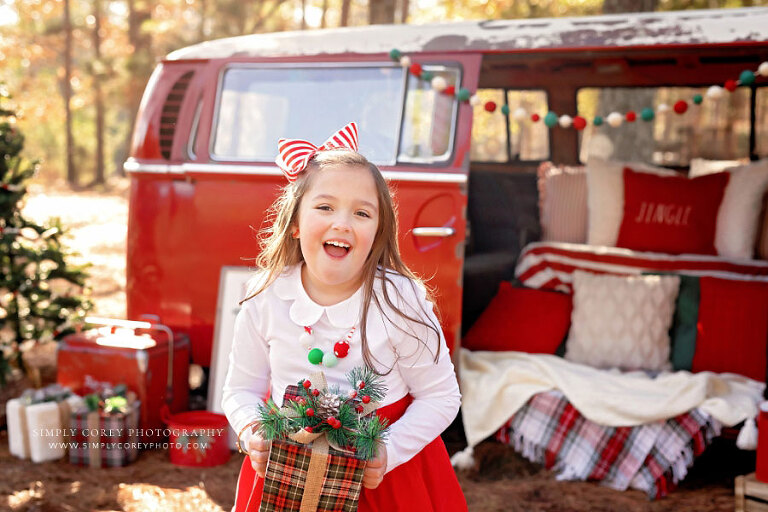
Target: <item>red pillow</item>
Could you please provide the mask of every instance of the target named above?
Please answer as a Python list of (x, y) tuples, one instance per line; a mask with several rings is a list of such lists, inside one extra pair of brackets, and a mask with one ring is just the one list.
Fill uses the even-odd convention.
[(768, 283), (720, 279), (711, 277), (700, 277), (700, 295), (696, 345), (692, 363), (692, 371), (736, 372), (761, 382), (766, 380), (766, 349), (768, 341)]
[(571, 296), (559, 292), (545, 291), (523, 288), (515, 288), (508, 282), (502, 281), (497, 294), (483, 313), (463, 339), (462, 346), (470, 350), (513, 351), (554, 354), (564, 339), (569, 329), (572, 306)]
[(729, 177), (729, 173), (716, 173), (691, 179), (673, 176), (660, 176), (652, 174), (635, 172), (629, 168), (624, 168), (624, 213), (617, 240), (617, 246), (636, 250), (661, 252), (672, 254), (690, 253), (697, 254), (717, 254), (714, 244), (717, 215)]

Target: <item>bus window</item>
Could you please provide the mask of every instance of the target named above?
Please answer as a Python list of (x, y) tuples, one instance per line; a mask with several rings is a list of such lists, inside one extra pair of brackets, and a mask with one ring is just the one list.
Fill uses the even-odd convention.
[[(526, 90), (480, 89), (476, 92), (481, 101), (473, 109), (471, 160), (477, 162), (541, 161), (549, 158), (549, 129), (542, 123), (531, 123), (528, 114), (523, 121), (516, 121), (513, 114), (517, 108), (522, 108), (528, 113), (539, 112), (542, 116), (547, 110), (547, 96), (544, 91)], [(499, 110), (505, 104), (509, 106), (510, 114), (507, 119)], [(488, 112), (485, 107), (490, 100), (496, 104), (496, 110)]]
[[(457, 103), (452, 95), (446, 95), (435, 91), (429, 81), (418, 79), (409, 73), (399, 155), (398, 160), (402, 162), (425, 163), (445, 161), (451, 156), (453, 133), (457, 111)], [(447, 85), (458, 89), (460, 81), (458, 69), (432, 65), (423, 65), (423, 70), (444, 78)]]
[(274, 161), (277, 140), (286, 134), (320, 144), (340, 127), (351, 121), (357, 122), (360, 134), (360, 151), (372, 161), (381, 164), (394, 164), (400, 112), (396, 106), (403, 104), (404, 69), (399, 66), (355, 66), (273, 67), (238, 65), (227, 69), (221, 83), (217, 105), (212, 155), (216, 160)]
[(757, 88), (756, 103), (756, 123), (755, 127), (756, 133), (756, 138), (755, 151), (758, 157), (763, 158), (768, 157), (768, 87)]
[[(605, 118), (610, 112), (625, 113), (631, 109), (637, 113), (637, 121), (630, 123), (625, 121), (618, 128), (612, 128), (605, 123), (596, 129), (590, 122), (580, 134), (580, 158), (583, 163), (591, 156), (607, 159), (641, 161), (670, 166), (687, 166), (692, 158), (701, 158), (709, 160), (734, 160), (749, 158), (749, 112), (750, 90), (741, 86), (733, 93), (725, 93), (719, 100), (706, 97), (707, 88), (673, 87), (654, 88), (584, 88), (579, 90), (577, 96), (578, 113), (591, 121), (597, 114)], [(671, 108), (677, 100), (687, 100), (690, 106), (684, 115), (676, 114)], [(651, 123), (640, 119), (642, 108), (654, 108), (655, 116)], [(699, 105), (692, 104), (691, 99), (697, 94), (704, 96), (704, 101)], [(660, 112), (658, 107), (663, 104), (670, 108), (664, 112)]]

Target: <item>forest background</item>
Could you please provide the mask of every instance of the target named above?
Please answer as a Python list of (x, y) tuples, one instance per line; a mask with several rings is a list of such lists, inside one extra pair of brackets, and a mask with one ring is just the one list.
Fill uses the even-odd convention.
[(134, 120), (147, 81), (157, 62), (173, 50), (206, 40), (254, 33), (387, 23), (423, 24), (438, 21), (576, 16), (626, 12), (736, 7), (768, 5), (767, 0), (359, 0), (0, 0), (0, 87), (6, 87), (14, 99), (17, 123), (26, 137), (26, 156), (42, 161), (38, 178), (47, 182), (64, 179), (76, 189), (104, 183), (111, 175), (121, 175), (123, 163), (128, 155)]

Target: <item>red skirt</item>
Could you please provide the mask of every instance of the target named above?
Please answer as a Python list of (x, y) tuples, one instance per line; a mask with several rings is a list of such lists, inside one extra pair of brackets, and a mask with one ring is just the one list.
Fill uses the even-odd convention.
[[(469, 510), (442, 440), (439, 436), (410, 460), (386, 474), (380, 485), (375, 489), (362, 488), (358, 512), (389, 512), (417, 510), (421, 512), (463, 512)], [(260, 505), (263, 487), (263, 479), (257, 477), (246, 455), (239, 476), (234, 512), (257, 512)], [(389, 419), (390, 423), (397, 421), (404, 413), (411, 401), (411, 397), (407, 396), (394, 403), (377, 410), (378, 415)]]

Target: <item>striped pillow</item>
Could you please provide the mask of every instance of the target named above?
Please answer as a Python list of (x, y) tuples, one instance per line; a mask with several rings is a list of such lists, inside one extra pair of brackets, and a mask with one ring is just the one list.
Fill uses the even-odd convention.
[(575, 243), (585, 243), (587, 238), (587, 188), (586, 175), (583, 166), (557, 166), (550, 162), (543, 162), (538, 169), (539, 207), (543, 241), (553, 241)]

